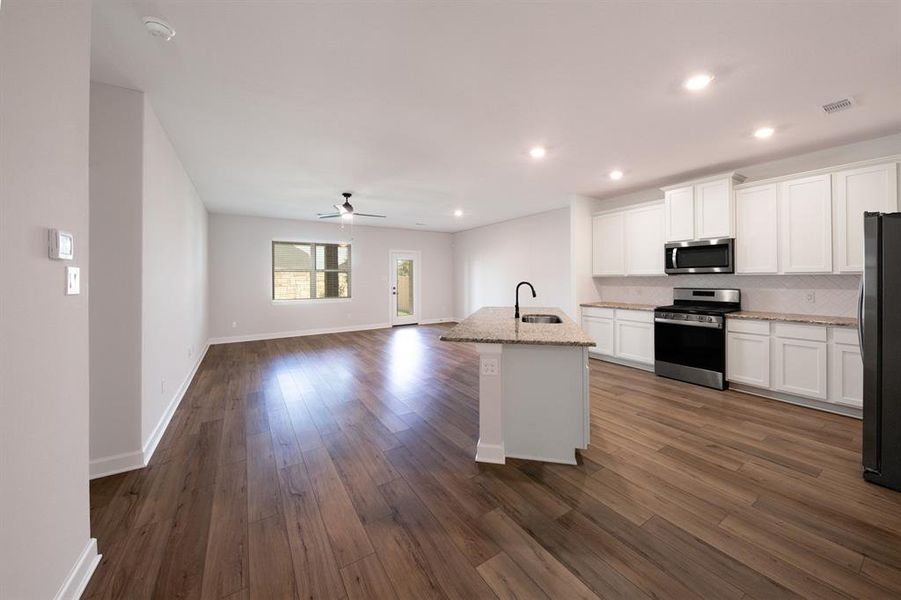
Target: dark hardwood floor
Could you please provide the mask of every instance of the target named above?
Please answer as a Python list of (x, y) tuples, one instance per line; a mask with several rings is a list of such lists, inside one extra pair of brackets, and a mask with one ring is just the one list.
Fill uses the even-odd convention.
[(91, 482), (92, 528), (104, 557), (84, 597), (93, 598), (556, 598), (898, 598), (901, 594), (901, 495), (863, 482), (860, 477), (860, 422), (734, 392), (718, 392), (591, 360), (592, 442), (579, 467), (512, 461), (506, 466), (476, 465), (473, 458), (478, 429), (477, 357), (472, 346), (438, 342), (443, 325), (212, 346), (148, 468)]

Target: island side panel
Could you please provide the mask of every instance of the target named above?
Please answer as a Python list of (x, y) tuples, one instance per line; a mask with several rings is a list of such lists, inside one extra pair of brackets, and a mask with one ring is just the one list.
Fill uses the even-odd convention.
[(586, 353), (584, 347), (531, 345), (508, 345), (504, 347), (502, 366), (503, 392), (503, 431), (506, 456), (576, 465), (575, 450), (588, 444), (585, 435), (588, 408), (585, 398)]
[(499, 464), (505, 464), (505, 447), (503, 415), (503, 345), (478, 343), (476, 348), (480, 358), (479, 395), (479, 438), (477, 446), (476, 461)]

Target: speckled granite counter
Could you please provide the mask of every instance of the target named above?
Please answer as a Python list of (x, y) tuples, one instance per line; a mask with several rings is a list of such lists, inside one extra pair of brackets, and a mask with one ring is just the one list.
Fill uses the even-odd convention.
[(655, 309), (655, 305), (632, 303), (618, 302), (599, 301), (595, 302), (588, 302), (579, 304), (582, 307), (591, 307), (606, 308), (630, 310), (652, 311)]
[(561, 310), (556, 308), (539, 308), (535, 307), (521, 308), (521, 315), (534, 314), (552, 314), (561, 318), (563, 322), (555, 324), (539, 323), (524, 323), (520, 320), (514, 319), (514, 307), (484, 307), (465, 319), (452, 329), (440, 337), (441, 341), (495, 344), (522, 344), (568, 346), (594, 346), (595, 342)]
[(727, 318), (793, 322), (805, 324), (846, 327), (857, 327), (858, 322), (856, 318), (821, 315), (813, 315), (755, 311), (740, 311), (727, 314)]

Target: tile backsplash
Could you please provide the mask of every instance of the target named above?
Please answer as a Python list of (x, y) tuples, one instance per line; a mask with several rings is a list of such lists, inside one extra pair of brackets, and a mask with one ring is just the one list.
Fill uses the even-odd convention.
[(672, 302), (672, 288), (679, 287), (739, 288), (742, 293), (742, 308), (747, 310), (854, 317), (856, 313), (860, 275), (852, 275), (723, 275), (711, 274), (707, 275), (686, 275), (651, 277), (598, 277), (593, 280), (600, 300), (664, 305)]

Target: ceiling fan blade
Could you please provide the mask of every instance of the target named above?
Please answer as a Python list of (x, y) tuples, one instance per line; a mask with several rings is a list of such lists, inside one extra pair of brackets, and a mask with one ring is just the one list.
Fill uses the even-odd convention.
[(384, 215), (369, 214), (363, 213), (354, 213), (355, 216), (365, 217), (378, 218), (386, 218), (386, 216)]
[(325, 214), (319, 213), (318, 215), (320, 219), (332, 218), (336, 218), (342, 215), (339, 213), (333, 213)]

